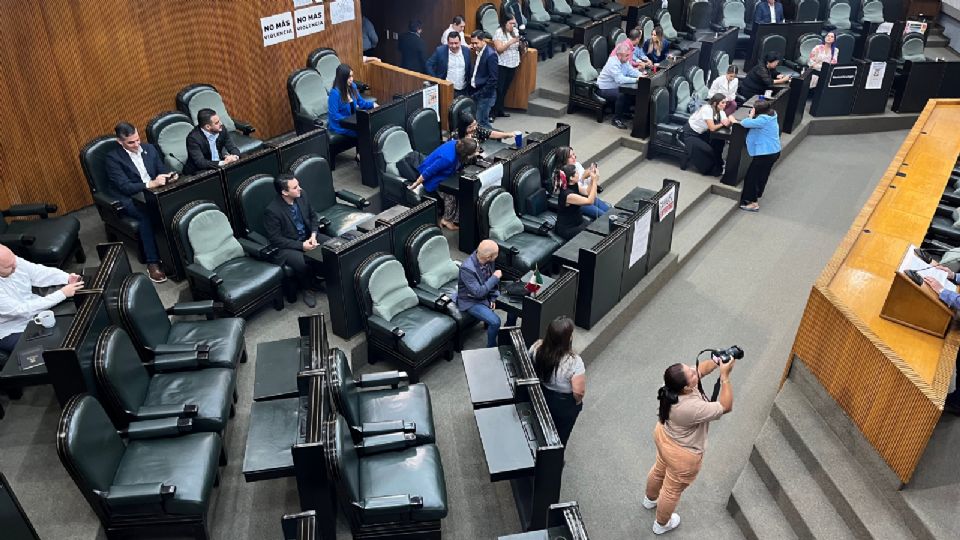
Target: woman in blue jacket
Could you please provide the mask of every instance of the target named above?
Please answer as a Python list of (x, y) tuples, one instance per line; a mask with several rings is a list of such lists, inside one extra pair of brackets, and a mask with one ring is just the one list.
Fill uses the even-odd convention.
[(759, 211), (758, 201), (762, 196), (772, 168), (780, 156), (781, 148), (778, 119), (770, 101), (758, 101), (750, 112), (749, 117), (740, 122), (743, 127), (748, 128), (746, 142), (748, 154), (753, 158), (746, 174), (740, 201), (740, 208), (746, 211), (755, 212)]
[(365, 99), (361, 96), (354, 81), (352, 69), (346, 64), (341, 64), (337, 67), (333, 85), (328, 96), (328, 129), (335, 133), (356, 139), (358, 135), (355, 131), (343, 128), (340, 124), (341, 120), (354, 114), (357, 109), (367, 110), (377, 107), (376, 103)]
[(451, 230), (457, 230), (459, 218), (458, 204), (455, 196), (438, 191), (438, 186), (442, 181), (456, 173), (462, 165), (466, 164), (469, 159), (477, 155), (480, 146), (475, 139), (468, 138), (457, 140), (451, 140), (442, 144), (423, 160), (418, 169), (420, 176), (408, 187), (413, 190), (422, 185), (424, 190), (429, 193), (436, 193), (443, 202), (443, 212), (440, 225)]

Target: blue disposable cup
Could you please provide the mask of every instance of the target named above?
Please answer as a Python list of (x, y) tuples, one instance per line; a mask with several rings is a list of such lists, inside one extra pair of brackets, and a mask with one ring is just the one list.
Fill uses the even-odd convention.
[(515, 131), (515, 144), (517, 148), (521, 148), (523, 144), (523, 133), (520, 131)]

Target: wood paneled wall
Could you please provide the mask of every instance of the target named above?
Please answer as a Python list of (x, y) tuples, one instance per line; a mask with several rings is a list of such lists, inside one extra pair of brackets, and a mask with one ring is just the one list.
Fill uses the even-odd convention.
[(407, 30), (409, 20), (417, 18), (421, 20), (423, 27), (422, 37), (426, 45), (428, 55), (432, 53), (439, 44), (440, 35), (449, 25), (454, 16), (462, 15), (463, 0), (363, 0), (363, 12), (374, 25), (379, 37), (379, 43), (374, 53), (385, 62), (400, 66), (400, 54), (398, 48), (398, 41), (393, 37), (393, 33), (401, 34)]
[(444, 130), (448, 129), (448, 111), (454, 97), (454, 88), (451, 82), (431, 77), (415, 72), (403, 69), (390, 64), (379, 62), (372, 62), (364, 65), (363, 72), (364, 81), (371, 86), (371, 91), (382, 104), (392, 101), (394, 95), (407, 93), (422, 89), (424, 82), (431, 82), (439, 85), (439, 105), (441, 125)]
[(263, 48), (259, 18), (293, 10), (291, 0), (225, 1), (201, 0), (166, 0), (162, 2), (50, 0), (41, 1), (5, 0), (0, 17), (0, 66), (4, 75), (0, 83), (0, 205), (33, 201), (55, 202), (66, 212), (92, 203), (77, 157), (80, 147), (95, 136), (111, 132), (116, 122), (127, 119), (142, 129), (154, 114), (175, 108), (174, 95), (186, 85), (203, 81), (215, 85), (221, 92), (233, 116), (253, 123), (260, 138), (268, 138), (293, 129), (286, 92), (286, 78), (292, 71), (305, 65), (306, 54), (317, 47), (334, 47), (343, 60), (359, 67), (361, 53), (360, 8), (356, 20), (331, 26), (327, 9), (326, 31)]

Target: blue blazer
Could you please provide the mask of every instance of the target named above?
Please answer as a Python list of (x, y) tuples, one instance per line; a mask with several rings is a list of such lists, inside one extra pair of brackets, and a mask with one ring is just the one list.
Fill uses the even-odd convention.
[[(116, 148), (107, 154), (105, 161), (105, 166), (110, 186), (110, 190), (123, 206), (132, 207), (133, 203), (130, 197), (147, 189), (146, 185), (142, 180), (131, 158), (124, 148), (117, 144)], [(171, 171), (163, 159), (159, 150), (154, 145), (147, 143), (141, 143), (143, 161), (148, 174), (152, 179), (161, 174), (165, 174)]]
[[(448, 74), (449, 60), (449, 49), (447, 45), (442, 45), (437, 48), (432, 56), (427, 61), (426, 66), (428, 75), (441, 79), (446, 79)], [(471, 51), (468, 47), (461, 45), (461, 52), (464, 58), (465, 72), (465, 84), (470, 81), (472, 70), (472, 58)]]
[[(486, 265), (480, 264), (475, 251), (460, 266), (457, 292), (455, 301), (458, 310), (465, 311), (476, 305), (488, 305), (499, 296), (498, 286), (500, 279), (493, 275), (495, 263), (491, 262)], [(486, 266), (489, 276), (487, 280), (482, 279), (480, 272), (481, 266)]]
[[(344, 118), (351, 116), (354, 112), (350, 102), (341, 100), (341, 94), (338, 88), (334, 87), (330, 90), (328, 97), (328, 129), (338, 134), (350, 136), (356, 138), (357, 134), (354, 130), (345, 129), (340, 126), (340, 121)], [(352, 87), (355, 98), (354, 105), (358, 108), (364, 110), (373, 109), (374, 103), (363, 98), (359, 93), (355, 82)]]
[(424, 190), (432, 193), (436, 191), (439, 184), (445, 179), (456, 173), (459, 165), (456, 153), (456, 140), (449, 140), (438, 147), (422, 161), (418, 171), (423, 178)]
[(775, 9), (776, 21), (771, 21), (770, 16), (768, 3), (764, 0), (759, 0), (755, 6), (754, 22), (758, 24), (775, 22), (776, 23), (780, 23), (784, 22), (783, 7), (779, 1), (775, 3)]
[(493, 46), (488, 44), (483, 50), (481, 59), (477, 68), (475, 78), (475, 86), (470, 87), (475, 98), (481, 99), (486, 98), (491, 98), (496, 97), (498, 72), (499, 67), (498, 62), (498, 56)]

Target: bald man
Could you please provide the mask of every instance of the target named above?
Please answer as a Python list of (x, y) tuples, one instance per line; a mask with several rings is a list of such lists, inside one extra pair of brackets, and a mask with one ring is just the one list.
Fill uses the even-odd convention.
[[(470, 255), (460, 266), (456, 304), (460, 311), (466, 312), (487, 323), (487, 347), (497, 347), (497, 335), (501, 325), (500, 317), (493, 311), (496, 299), (499, 295), (498, 286), (503, 272), (494, 269), (499, 250), (498, 246), (493, 240), (482, 240), (475, 252)], [(508, 313), (507, 322), (508, 327), (515, 325), (517, 316), (512, 313)]]
[[(6, 246), (0, 245), (0, 350), (10, 355), (30, 320), (41, 311), (47, 310), (73, 296), (83, 285), (81, 277), (76, 274), (69, 274), (58, 269), (38, 265), (18, 257)], [(45, 287), (66, 284), (63, 288), (46, 296), (38, 296), (32, 292), (32, 287)]]

